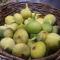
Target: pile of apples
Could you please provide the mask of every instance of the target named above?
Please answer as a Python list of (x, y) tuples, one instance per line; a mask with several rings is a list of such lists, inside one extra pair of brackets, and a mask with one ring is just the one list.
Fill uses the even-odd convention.
[(44, 57), (47, 53), (48, 50), (51, 50), (58, 49), (60, 45), (59, 43), (60, 41), (60, 35), (58, 33), (58, 26), (54, 23), (56, 22), (56, 18), (53, 14), (49, 14), (45, 15), (45, 16), (40, 13), (34, 12), (31, 11), (27, 4), (26, 3), (26, 8), (22, 9), (19, 13), (15, 13), (14, 15), (9, 15), (5, 17), (5, 24), (1, 26), (0, 27), (0, 46), (2, 49), (10, 51), (11, 53), (12, 54), (19, 57), (26, 56), (26, 57), (39, 58)]

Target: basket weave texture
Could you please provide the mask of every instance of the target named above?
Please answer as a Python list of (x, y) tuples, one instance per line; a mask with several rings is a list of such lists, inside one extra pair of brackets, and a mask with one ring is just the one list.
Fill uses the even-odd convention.
[[(37, 11), (43, 14), (44, 15), (49, 14), (47, 13), (51, 13), (55, 15), (57, 19), (56, 25), (57, 24), (59, 26), (59, 30), (60, 30), (60, 10), (56, 9), (57, 8), (52, 7), (49, 5), (44, 4), (40, 3), (28, 3), (29, 7), (32, 11)], [(20, 12), (21, 9), (25, 7), (26, 2), (24, 3), (11, 3), (1, 6), (0, 7), (0, 25), (4, 24), (4, 20), (5, 16), (15, 14), (13, 13)], [(9, 54), (1, 49), (0, 50), (0, 60), (28, 60), (26, 59), (20, 58)], [(60, 50), (57, 51), (57, 52), (49, 56), (38, 59), (30, 59), (33, 60), (60, 60)], [(59, 33), (60, 33), (60, 32), (59, 32)]]

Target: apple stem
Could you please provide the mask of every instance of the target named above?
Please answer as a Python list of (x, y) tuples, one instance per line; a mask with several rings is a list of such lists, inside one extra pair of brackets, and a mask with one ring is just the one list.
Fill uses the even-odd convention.
[(36, 38), (37, 37), (34, 37), (30, 40), (34, 41)]
[(26, 3), (26, 8), (28, 8), (28, 3)]

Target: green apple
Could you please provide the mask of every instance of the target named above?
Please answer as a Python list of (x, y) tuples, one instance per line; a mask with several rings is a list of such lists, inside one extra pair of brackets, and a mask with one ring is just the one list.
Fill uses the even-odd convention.
[(47, 14), (44, 18), (45, 21), (51, 23), (49, 24), (54, 24), (56, 21), (56, 17), (52, 14)]
[(4, 32), (7, 28), (7, 27), (3, 25), (4, 26), (0, 26), (0, 38), (4, 37)]
[(45, 23), (44, 22), (44, 19), (43, 18), (39, 18), (35, 20), (37, 21), (41, 24)]
[(31, 18), (29, 18), (25, 20), (24, 23), (26, 26), (30, 21), (34, 20)]
[(47, 37), (48, 33), (49, 32), (42, 31), (41, 32), (37, 34), (37, 41), (41, 41), (39, 40), (45, 41)]
[(17, 29), (17, 30), (14, 34), (13, 39), (14, 39), (16, 43), (27, 43), (28, 41), (29, 36), (28, 35), (27, 31), (24, 29)]
[(15, 21), (18, 25), (19, 24), (23, 23), (23, 18), (21, 14), (17, 13), (14, 14)]
[(13, 37), (13, 30), (9, 28), (8, 28), (6, 29), (5, 29), (4, 33), (4, 37)]
[(13, 49), (12, 52), (13, 55), (20, 57), (22, 57), (22, 55), (27, 56), (31, 55), (30, 54), (30, 50), (29, 46), (23, 43), (19, 43), (21, 44), (16, 44)]
[(3, 38), (0, 42), (1, 47), (5, 50), (7, 49), (12, 50), (15, 45), (15, 43), (13, 39), (9, 37), (4, 37), (6, 38)]
[(43, 32), (44, 31), (49, 32), (53, 32), (52, 31), (53, 28), (51, 24), (44, 22), (42, 25)]
[(35, 18), (36, 14), (34, 11), (32, 14), (32, 18)]
[(14, 17), (9, 15), (10, 16), (5, 17), (5, 22), (6, 24), (10, 24), (15, 22)]
[(25, 26), (22, 22), (20, 25), (18, 25), (17, 29), (24, 28), (25, 28)]
[(28, 46), (29, 46), (32, 47), (30, 46), (34, 43), (33, 42), (30, 38), (28, 41)]
[(46, 52), (46, 47), (44, 43), (40, 41), (41, 42), (38, 42), (34, 43), (31, 47), (31, 57), (34, 58), (40, 58), (44, 56)]
[(53, 28), (52, 32), (54, 33), (58, 33), (58, 26), (53, 26)]
[(17, 31), (16, 30), (18, 26), (18, 24), (14, 23), (7, 25), (6, 23), (5, 25), (6, 27), (12, 29), (13, 31)]
[(27, 4), (26, 3), (26, 8), (25, 8), (21, 10), (21, 15), (24, 17), (22, 18), (27, 18), (31, 17), (32, 13)]
[(36, 12), (35, 19), (37, 19), (42, 18), (42, 14), (38, 12)]
[(26, 31), (27, 29), (28, 33), (33, 33), (31, 34), (38, 33), (41, 31), (41, 24), (38, 22), (34, 20), (32, 21), (26, 25)]
[(35, 44), (35, 41), (36, 37), (34, 37), (28, 40), (28, 46), (31, 47), (34, 42)]
[(49, 35), (48, 33), (47, 39), (45, 41), (46, 45), (50, 48), (57, 48), (59, 46), (60, 40), (60, 36), (58, 34), (54, 33), (50, 33)]

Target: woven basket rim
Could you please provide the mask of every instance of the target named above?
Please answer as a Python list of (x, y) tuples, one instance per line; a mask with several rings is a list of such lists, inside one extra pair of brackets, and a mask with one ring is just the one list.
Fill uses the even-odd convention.
[[(60, 9), (58, 9), (53, 6), (49, 4), (43, 3), (37, 3), (25, 2), (11, 2), (13, 3), (9, 3), (5, 5), (2, 5), (2, 7), (10, 4), (17, 4), (21, 3), (22, 4), (23, 3), (24, 4), (26, 3), (31, 4), (29, 3), (34, 4), (40, 4), (48, 6), (53, 9), (59, 11), (60, 11)], [(57, 52), (45, 57), (43, 57), (40, 59), (45, 58), (43, 59), (48, 58), (52, 56), (56, 56), (56, 53), (57, 55), (60, 51), (60, 48)], [(6, 52), (10, 57), (16, 57), (14, 56), (13, 55)], [(2, 49), (2, 51), (3, 51), (3, 50)], [(1, 54), (2, 54), (2, 53), (1, 52)], [(3, 52), (3, 54), (4, 54), (4, 53)]]
[(39, 2), (39, 3), (26, 1), (27, 2), (10, 2), (6, 4), (2, 5), (0, 5), (1, 6), (7, 5), (10, 4), (17, 4), (21, 3), (25, 4), (26, 3), (31, 4), (29, 3), (34, 4), (40, 4), (48, 6), (51, 8), (55, 9), (56, 10), (60, 10), (60, 9), (54, 6), (49, 3), (45, 3)]

